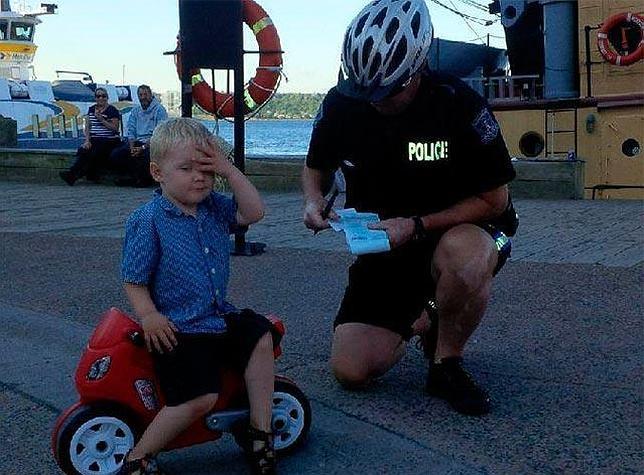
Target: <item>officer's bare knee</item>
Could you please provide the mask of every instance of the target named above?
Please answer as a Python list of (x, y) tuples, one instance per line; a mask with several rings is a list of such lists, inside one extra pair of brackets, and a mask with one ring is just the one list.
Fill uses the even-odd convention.
[(341, 386), (346, 389), (360, 389), (369, 383), (369, 373), (366, 365), (354, 362), (351, 362), (345, 359), (334, 357), (331, 361), (331, 365), (334, 376)]

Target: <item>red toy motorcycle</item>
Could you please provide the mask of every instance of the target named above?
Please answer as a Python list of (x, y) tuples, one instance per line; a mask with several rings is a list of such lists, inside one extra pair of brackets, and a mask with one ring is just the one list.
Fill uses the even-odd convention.
[[(66, 474), (81, 475), (109, 475), (118, 472), (126, 453), (130, 450), (160, 409), (165, 405), (155, 373), (153, 360), (146, 348), (141, 327), (123, 312), (113, 308), (106, 312), (90, 339), (76, 370), (75, 383), (81, 399), (60, 415), (56, 422), (52, 435), (52, 451), (59, 466)], [(243, 448), (247, 446), (246, 431), (249, 419), (249, 410), (243, 376), (231, 370), (222, 370), (222, 386), (215, 409), (202, 420), (198, 420), (171, 443), (166, 450), (188, 446), (218, 439), (225, 432), (232, 433), (237, 443)], [(276, 374), (274, 388), (272, 426), (275, 448), (281, 454), (288, 453), (300, 445), (307, 436), (311, 422), (311, 408), (307, 398), (294, 382)], [(284, 326), (278, 317), (268, 316), (282, 336), (285, 332)], [(282, 352), (278, 345), (275, 350), (275, 358)]]

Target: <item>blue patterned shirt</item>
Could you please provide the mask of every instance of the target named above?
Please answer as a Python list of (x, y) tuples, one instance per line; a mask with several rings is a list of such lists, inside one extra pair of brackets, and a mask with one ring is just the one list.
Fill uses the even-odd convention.
[(225, 300), (229, 273), (229, 240), (230, 228), (236, 221), (236, 205), (233, 200), (217, 193), (213, 192), (198, 205), (196, 217), (185, 214), (157, 190), (153, 199), (135, 211), (127, 220), (121, 273), (123, 282), (147, 286), (158, 311), (169, 318), (182, 333), (220, 333), (225, 331), (226, 327), (221, 315), (237, 309)]

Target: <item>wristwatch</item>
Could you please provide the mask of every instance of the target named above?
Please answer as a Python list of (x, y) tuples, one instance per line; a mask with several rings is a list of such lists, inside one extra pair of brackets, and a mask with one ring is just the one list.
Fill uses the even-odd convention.
[(419, 216), (415, 216), (411, 217), (414, 223), (414, 229), (412, 237), (413, 240), (416, 241), (422, 240), (426, 238), (428, 234), (426, 230), (421, 217)]

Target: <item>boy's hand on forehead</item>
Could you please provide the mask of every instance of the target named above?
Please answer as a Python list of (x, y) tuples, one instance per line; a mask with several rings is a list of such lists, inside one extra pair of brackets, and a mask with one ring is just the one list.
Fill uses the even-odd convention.
[(208, 147), (196, 146), (197, 155), (192, 159), (197, 169), (203, 173), (214, 174), (224, 177), (227, 177), (235, 166), (228, 160), (218, 145), (212, 140), (208, 140)]

